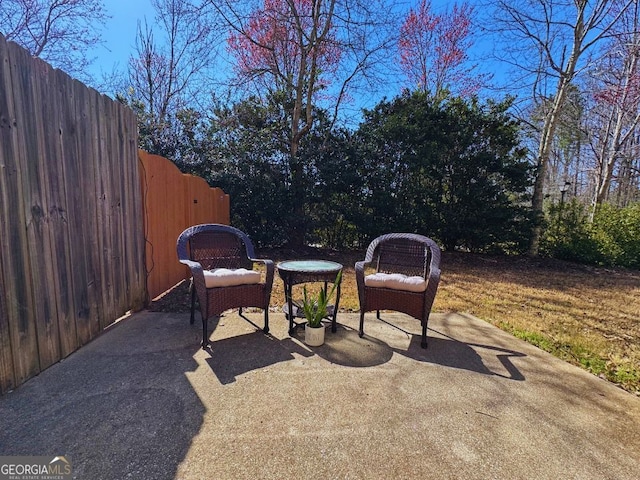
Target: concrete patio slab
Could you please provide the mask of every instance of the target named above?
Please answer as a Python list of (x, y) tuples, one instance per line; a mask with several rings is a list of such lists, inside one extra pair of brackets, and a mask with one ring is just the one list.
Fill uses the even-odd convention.
[[(419, 322), (401, 314), (382, 315), (401, 329), (393, 328), (367, 313), (364, 339), (357, 336), (358, 314), (338, 314), (338, 332), (327, 331), (325, 346), (311, 348), (302, 343), (303, 331), (289, 338), (283, 314), (271, 314), (271, 334), (265, 335), (234, 313), (225, 314), (213, 332), (210, 351), (199, 349), (200, 324), (189, 325), (188, 315), (142, 312), (123, 320), (83, 348), (0, 399), (0, 455), (64, 455), (72, 462), (74, 478), (91, 480), (136, 479), (502, 479), (638, 479), (640, 475), (640, 398), (566, 363), (468, 314), (432, 314), (427, 351), (420, 348)], [(262, 313), (250, 313), (248, 317), (261, 326)]]

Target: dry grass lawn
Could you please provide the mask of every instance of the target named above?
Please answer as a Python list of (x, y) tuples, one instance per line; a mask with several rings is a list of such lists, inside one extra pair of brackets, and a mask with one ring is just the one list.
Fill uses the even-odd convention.
[[(444, 252), (441, 265), (442, 277), (433, 312), (468, 312), (497, 326), (569, 362), (579, 366), (616, 384), (628, 391), (640, 396), (640, 271), (597, 268), (548, 259), (532, 259), (524, 257), (504, 257)], [(345, 265), (343, 278), (340, 311), (359, 311), (353, 264), (364, 258), (364, 253), (307, 249), (303, 251), (261, 250), (259, 256), (277, 261), (307, 258), (317, 258), (336, 261)], [(150, 309), (168, 311), (188, 311), (188, 295), (184, 284), (151, 305)], [(276, 274), (272, 296), (272, 310), (280, 310), (284, 296), (282, 282)], [(301, 297), (301, 286), (296, 286), (293, 293), (296, 298)]]
[[(433, 312), (468, 312), (493, 324), (567, 361), (580, 366), (615, 383), (630, 392), (640, 395), (640, 272), (618, 269), (593, 268), (555, 260), (492, 256), (444, 252), (441, 266), (442, 276)], [(358, 302), (354, 271), (355, 262), (364, 258), (363, 252), (339, 253), (331, 251), (311, 251), (297, 252), (274, 250), (261, 252), (261, 256), (277, 261), (299, 258), (320, 258), (337, 261), (345, 266), (340, 305), (341, 310), (358, 311)], [(283, 299), (283, 283), (277, 278), (274, 284), (273, 299)]]

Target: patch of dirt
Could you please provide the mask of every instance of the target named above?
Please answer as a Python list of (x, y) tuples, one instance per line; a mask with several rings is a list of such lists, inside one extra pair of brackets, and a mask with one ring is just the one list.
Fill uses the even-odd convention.
[(189, 291), (189, 286), (190, 282), (185, 280), (152, 301), (147, 309), (153, 312), (180, 313), (190, 313), (191, 295)]

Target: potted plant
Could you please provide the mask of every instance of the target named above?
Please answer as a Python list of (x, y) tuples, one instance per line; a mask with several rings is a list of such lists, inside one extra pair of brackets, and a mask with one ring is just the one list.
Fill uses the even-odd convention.
[(337, 286), (340, 282), (342, 273), (340, 270), (329, 292), (327, 293), (326, 285), (320, 289), (317, 295), (309, 295), (305, 284), (303, 288), (303, 292), (302, 309), (306, 320), (305, 331), (305, 344), (312, 346), (321, 346), (324, 342), (324, 337), (325, 329), (322, 321), (328, 314), (328, 304)]

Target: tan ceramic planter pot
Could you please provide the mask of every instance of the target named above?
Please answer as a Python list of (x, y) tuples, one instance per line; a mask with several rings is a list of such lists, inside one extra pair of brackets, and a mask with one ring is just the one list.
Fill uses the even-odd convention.
[(325, 327), (323, 326), (312, 328), (305, 324), (305, 343), (310, 346), (320, 346), (324, 343), (325, 331)]

